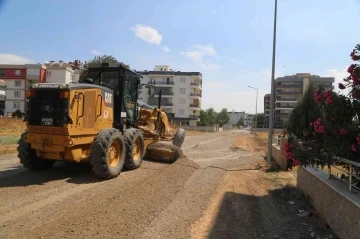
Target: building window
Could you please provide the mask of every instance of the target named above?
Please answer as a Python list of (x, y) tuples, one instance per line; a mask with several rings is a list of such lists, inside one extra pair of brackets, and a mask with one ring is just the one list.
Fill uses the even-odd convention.
[(184, 109), (179, 109), (179, 115), (184, 115)]
[(186, 78), (185, 77), (181, 77), (180, 80), (181, 83), (186, 83)]
[(21, 83), (23, 82), (19, 81), (15, 81), (15, 87), (21, 87)]
[(15, 70), (15, 75), (20, 75), (20, 70)]
[(14, 91), (14, 97), (16, 98), (20, 98), (21, 96), (21, 92), (19, 91)]
[(51, 73), (53, 73), (51, 71), (47, 71), (46, 75), (47, 77), (51, 77)]
[(185, 88), (180, 88), (180, 94), (185, 94)]
[(20, 107), (20, 102), (14, 102), (13, 105), (14, 110), (15, 109), (19, 109)]
[(179, 104), (185, 104), (185, 99), (179, 99)]
[(0, 70), (0, 76), (4, 76), (4, 70)]

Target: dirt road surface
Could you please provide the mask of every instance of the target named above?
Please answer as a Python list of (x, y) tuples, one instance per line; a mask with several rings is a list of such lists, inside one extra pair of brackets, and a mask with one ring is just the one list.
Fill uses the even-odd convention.
[[(301, 217), (297, 215), (299, 209), (310, 210), (293, 188), (295, 179), (288, 172), (272, 174), (266, 173), (258, 166), (265, 162), (260, 155), (232, 146), (236, 138), (249, 132), (236, 130), (216, 133), (207, 133), (187, 136), (183, 146), (184, 157), (172, 164), (144, 161), (139, 169), (123, 172), (115, 180), (99, 181), (92, 175), (90, 166), (58, 163), (49, 171), (31, 172), (22, 167), (15, 155), (0, 156), (0, 238), (156, 238), (313, 238), (327, 238), (332, 233), (316, 221), (315, 217)], [(289, 204), (290, 199), (294, 202)]]

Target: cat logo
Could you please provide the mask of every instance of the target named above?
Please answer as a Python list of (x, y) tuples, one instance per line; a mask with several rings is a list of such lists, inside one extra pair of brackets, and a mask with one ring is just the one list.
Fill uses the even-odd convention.
[(105, 110), (104, 113), (104, 118), (107, 119), (109, 115), (109, 114), (108, 110)]
[(112, 102), (112, 94), (107, 92), (105, 92), (105, 102), (109, 104), (113, 103)]

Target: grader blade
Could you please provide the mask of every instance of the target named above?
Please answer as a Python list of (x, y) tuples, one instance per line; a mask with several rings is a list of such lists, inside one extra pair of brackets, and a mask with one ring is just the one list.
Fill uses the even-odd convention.
[(146, 152), (145, 156), (148, 160), (155, 161), (166, 162), (171, 163), (175, 162), (178, 158), (182, 156), (182, 150), (178, 147), (167, 144), (161, 143), (155, 143), (148, 146)]

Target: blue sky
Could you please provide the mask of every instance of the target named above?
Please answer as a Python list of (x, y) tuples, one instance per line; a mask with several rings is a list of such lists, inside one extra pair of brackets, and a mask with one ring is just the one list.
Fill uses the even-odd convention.
[[(213, 0), (182, 1), (158, 0), (151, 1), (141, 0), (124, 1), (120, 0), (80, 0), (76, 1), (66, 0), (59, 1), (49, 0), (0, 0), (0, 64), (8, 63), (19, 64), (27, 62), (41, 63), (51, 60), (71, 61), (75, 59), (88, 60), (97, 54), (110, 54), (137, 70), (152, 70), (155, 64), (169, 64), (174, 70), (189, 71), (199, 71), (203, 73), (203, 108), (213, 106), (217, 111), (224, 107), (230, 110), (254, 112), (255, 98), (255, 91), (246, 86), (250, 85), (259, 88), (258, 112), (263, 112), (263, 95), (270, 91), (271, 62), (274, 0), (230, 0), (221, 2)], [(360, 42), (360, 32), (357, 25), (360, 19), (360, 0), (278, 0), (278, 14), (276, 76), (289, 75), (299, 72), (304, 72), (321, 75), (334, 76), (338, 82), (347, 75), (345, 70), (351, 62), (349, 55), (354, 46)]]

